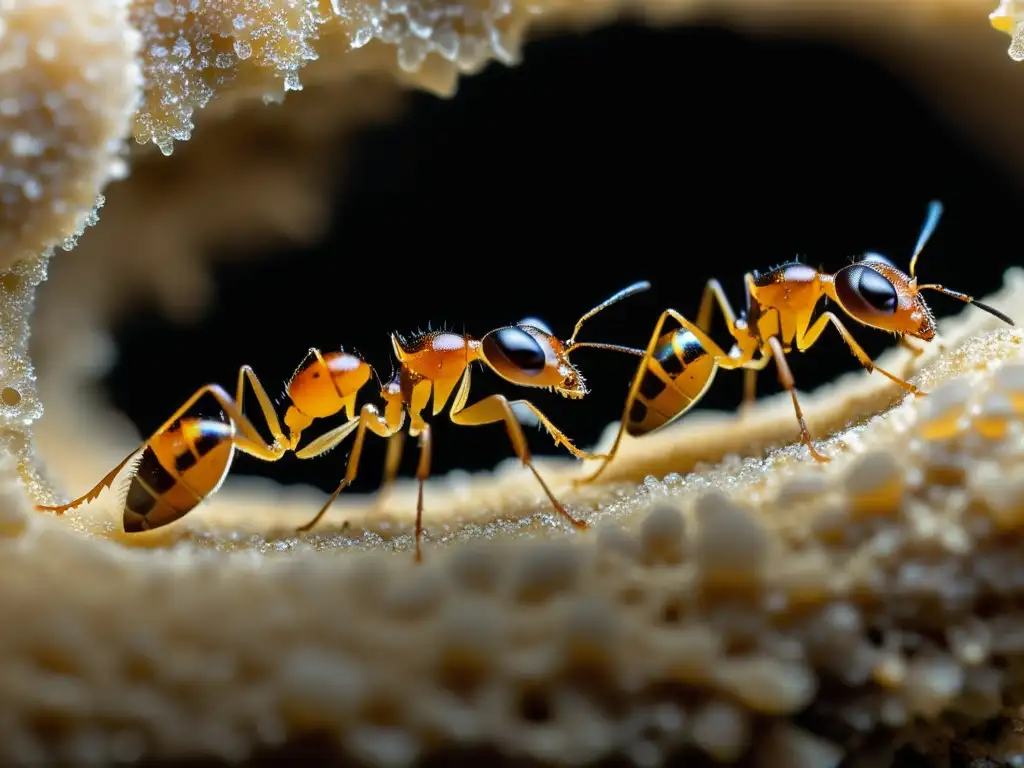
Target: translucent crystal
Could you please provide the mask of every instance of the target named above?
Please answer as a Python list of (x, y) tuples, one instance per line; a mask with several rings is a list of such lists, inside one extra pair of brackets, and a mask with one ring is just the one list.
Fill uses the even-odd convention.
[(191, 46), (188, 41), (181, 37), (179, 37), (172, 48), (172, 54), (179, 58), (188, 58), (191, 54)]
[(367, 44), (373, 37), (372, 31), (366, 27), (359, 27), (352, 36), (351, 45), (352, 48), (360, 48)]
[(412, 36), (408, 36), (399, 43), (398, 60), (398, 64), (404, 71), (411, 72), (417, 71), (428, 53), (428, 44), (424, 41), (418, 38)]
[(448, 61), (453, 61), (457, 58), (459, 51), (459, 36), (449, 24), (435, 30), (432, 40), (439, 54)]
[(133, 23), (144, 38), (142, 63), (146, 100), (136, 117), (134, 138), (141, 143), (155, 143), (163, 154), (172, 153), (174, 141), (188, 138), (192, 132), (194, 112), (207, 104), (221, 88), (234, 81), (243, 67), (254, 69), (247, 74), (269, 91), (284, 80), (284, 90), (301, 90), (298, 71), (304, 63), (318, 58), (315, 44), (321, 24), (333, 17), (320, 9), (320, 0), (277, 0), (273, 3), (255, 0), (152, 0), (132, 5)]
[(1009, 49), (1009, 55), (1015, 61), (1024, 61), (1024, 22), (1017, 24)]

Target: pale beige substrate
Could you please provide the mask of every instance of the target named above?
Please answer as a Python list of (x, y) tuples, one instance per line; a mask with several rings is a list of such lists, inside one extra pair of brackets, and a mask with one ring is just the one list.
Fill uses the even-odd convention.
[[(823, 443), (836, 460), (823, 468), (796, 445), (686, 475), (566, 495), (599, 529), (567, 536), (520, 471), (428, 486), (430, 538), (423, 567), (415, 567), (401, 535), (397, 554), (380, 542), (392, 533), (387, 517), (365, 521), (342, 503), (331, 518), (352, 520), (355, 530), (298, 539), (281, 529), (309, 511), (308, 500), (282, 492), (261, 499), (228, 490), (144, 547), (121, 546), (99, 502), (60, 519), (28, 514), (17, 495), (4, 506), (0, 610), (8, 619), (0, 636), (0, 758), (167, 756), (189, 751), (235, 758), (321, 730), (369, 765), (403, 765), (422, 753), (474, 744), (550, 761), (594, 759), (622, 751), (637, 761), (686, 744), (724, 760), (738, 759), (755, 742), (761, 765), (835, 766), (855, 726), (896, 729), (892, 744), (923, 734), (907, 725), (916, 715), (926, 724), (955, 709), (970, 722), (1000, 714), (999, 695), (1017, 684), (1024, 616), (1014, 604), (1024, 583), (1019, 557), (1024, 498), (1019, 472), (1024, 452), (1024, 334), (973, 310), (945, 328), (946, 355), (932, 348), (917, 379), (932, 396), (901, 400), (881, 378), (858, 373), (807, 399), (818, 434), (829, 424), (854, 423)], [(749, 423), (697, 420), (628, 446), (619, 477), (687, 470), (700, 452), (713, 456), (754, 436), (786, 440), (795, 433), (786, 402), (763, 403)], [(1024, 315), (1024, 273), (1015, 268), (994, 305)], [(809, 705), (812, 728), (829, 728), (837, 745), (812, 737), (785, 718)], [(547, 461), (542, 470), (564, 483), (575, 473)], [(390, 503), (395, 526), (405, 527), (410, 507)], [(446, 548), (437, 539), (443, 525), (460, 546)]]

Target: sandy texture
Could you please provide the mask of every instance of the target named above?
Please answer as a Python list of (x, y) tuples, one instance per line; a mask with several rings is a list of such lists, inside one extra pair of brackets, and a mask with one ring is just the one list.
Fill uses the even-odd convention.
[(68, 248), (94, 218), (100, 192), (110, 180), (125, 176), (124, 139), (141, 92), (141, 79), (136, 57), (141, 36), (128, 22), (127, 8), (123, 0), (82, 0), (73, 4), (52, 0), (6, 0), (0, 4), (0, 267), (7, 267), (17, 260), (31, 258), (69, 238)]

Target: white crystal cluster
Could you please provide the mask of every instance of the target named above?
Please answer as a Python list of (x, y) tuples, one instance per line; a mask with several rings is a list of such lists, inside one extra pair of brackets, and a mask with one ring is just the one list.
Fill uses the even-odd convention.
[(397, 47), (398, 64), (406, 72), (416, 72), (430, 53), (435, 53), (465, 73), (477, 72), (492, 58), (509, 65), (515, 63), (518, 56), (518, 44), (509, 33), (507, 22), (511, 20), (512, 4), (510, 0), (470, 0), (464, 3), (454, 3), (441, 0), (379, 0), (379, 2), (359, 2), (352, 8), (337, 6), (339, 15), (350, 20), (355, 30), (352, 40), (353, 47), (358, 48), (375, 39)]
[(87, 224), (95, 210), (97, 193), (109, 181), (124, 177), (123, 140), (138, 100), (139, 76), (135, 58), (138, 34), (128, 26), (125, 0), (82, 0), (73, 4), (54, 0), (3, 0), (0, 4), (0, 269), (21, 259), (34, 258)]
[(140, 143), (153, 142), (166, 156), (172, 153), (174, 140), (189, 140), (193, 127), (192, 114), (211, 100), (219, 87), (237, 79), (239, 62), (250, 61), (270, 75), (274, 88), (268, 87), (267, 100), (280, 100), (285, 91), (302, 89), (297, 70), (318, 56), (311, 45), (326, 17), (322, 16), (317, 0), (146, 0), (133, 5), (133, 21), (144, 37), (143, 69), (148, 95), (147, 103), (137, 116), (135, 138)]
[(1024, 61), (1024, 5), (1018, 0), (1001, 0), (999, 7), (989, 16), (993, 27), (1010, 35), (1012, 39), (1008, 51), (1010, 57), (1016, 61)]
[(139, 143), (153, 143), (166, 155), (172, 154), (174, 141), (187, 140), (192, 134), (194, 112), (208, 104), (220, 87), (243, 78), (263, 91), (265, 102), (281, 101), (287, 91), (302, 89), (298, 70), (319, 57), (313, 45), (329, 24), (346, 26), (355, 50), (375, 39), (396, 48), (398, 67), (407, 72), (417, 72), (431, 52), (464, 73), (476, 72), (493, 59), (509, 65), (518, 61), (519, 23), (513, 23), (512, 0), (468, 0), (465, 4), (441, 0), (371, 0), (367, 2), (332, 0), (330, 4), (316, 0), (138, 0), (131, 6), (132, 21), (144, 38), (141, 67), (145, 78), (146, 102), (136, 118), (135, 137)]

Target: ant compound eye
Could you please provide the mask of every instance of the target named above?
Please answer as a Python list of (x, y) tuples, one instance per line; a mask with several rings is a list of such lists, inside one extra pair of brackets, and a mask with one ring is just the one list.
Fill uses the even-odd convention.
[(535, 317), (528, 317), (519, 321), (516, 325), (519, 326), (529, 326), (539, 330), (550, 336), (554, 334), (549, 326), (542, 319)]
[(482, 341), (484, 355), (495, 363), (503, 362), (521, 372), (534, 376), (544, 371), (547, 362), (545, 352), (534, 336), (519, 327), (508, 327), (490, 333)]
[(895, 286), (886, 278), (877, 271), (866, 265), (856, 264), (841, 271), (836, 277), (835, 283), (838, 299), (853, 313), (892, 315), (897, 310), (898, 296)]
[(874, 263), (883, 264), (892, 267), (896, 266), (890, 259), (883, 255), (875, 252), (866, 252), (858, 261), (858, 263)]

